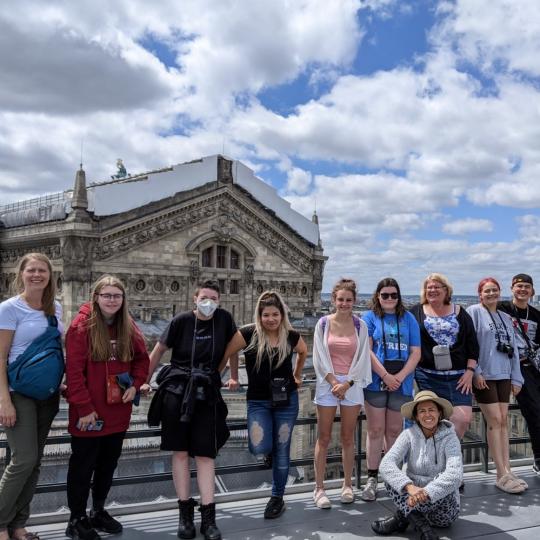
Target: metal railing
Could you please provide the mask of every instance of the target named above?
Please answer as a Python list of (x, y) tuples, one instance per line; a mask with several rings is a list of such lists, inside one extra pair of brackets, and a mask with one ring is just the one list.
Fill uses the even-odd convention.
[(70, 190), (47, 194), (37, 197), (14, 202), (3, 205), (0, 206), (0, 214), (14, 212), (24, 210), (31, 208), (36, 208), (44, 206), (49, 206), (56, 203), (64, 202), (66, 199), (66, 195)]
[[(164, 481), (172, 479), (172, 472), (163, 472), (117, 477), (113, 479), (113, 486), (140, 484), (159, 481)], [(362, 429), (366, 414), (362, 413), (358, 418), (358, 424), (356, 432), (356, 451), (355, 455), (356, 483), (358, 488), (361, 483), (362, 462), (366, 459), (366, 453), (362, 446)], [(472, 441), (462, 441), (462, 450), (480, 448), (482, 457), (482, 468), (484, 472), (488, 472), (489, 463), (488, 458), (488, 446), (486, 436), (485, 421), (484, 421), (480, 439)], [(216, 475), (226, 475), (267, 469), (264, 464), (254, 463), (236, 465), (216, 466)], [(159, 437), (161, 433), (161, 429), (145, 429), (141, 430), (131, 430), (126, 433), (126, 439), (141, 439)], [(67, 488), (65, 482), (38, 484), (36, 493), (49, 493), (63, 491)], [(71, 440), (70, 434), (49, 436), (45, 445), (69, 444)], [(247, 430), (247, 420), (229, 422), (228, 426), (231, 431)], [(309, 465), (313, 464), (313, 457), (297, 459), (291, 459), (290, 467)], [(314, 417), (303, 417), (297, 419), (295, 426), (310, 425), (315, 425), (318, 420)], [(6, 440), (0, 440), (0, 448), (5, 449), (5, 466), (9, 463), (11, 456), (9, 446)], [(526, 443), (530, 441), (529, 436), (509, 437), (509, 444), (515, 444)], [(340, 462), (342, 458), (340, 454), (332, 454), (327, 456), (327, 463), (333, 463)], [(519, 410), (518, 404), (509, 404), (509, 410)], [(473, 406), (473, 413), (481, 412), (478, 406)], [(193, 478), (196, 474), (194, 468), (190, 473)], [(337, 416), (334, 422), (339, 422), (341, 418)]]

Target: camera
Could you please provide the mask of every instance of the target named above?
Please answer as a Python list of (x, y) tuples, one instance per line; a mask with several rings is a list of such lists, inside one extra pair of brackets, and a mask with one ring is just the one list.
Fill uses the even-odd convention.
[(536, 365), (538, 361), (538, 347), (535, 346), (533, 347), (528, 348), (526, 355), (526, 360), (530, 362), (534, 365)]
[(496, 348), (498, 352), (505, 353), (510, 358), (512, 358), (514, 354), (514, 347), (506, 343), (504, 343), (498, 342)]
[(204, 401), (206, 400), (206, 396), (205, 387), (203, 386), (197, 386), (196, 388), (196, 392), (195, 397), (196, 401)]

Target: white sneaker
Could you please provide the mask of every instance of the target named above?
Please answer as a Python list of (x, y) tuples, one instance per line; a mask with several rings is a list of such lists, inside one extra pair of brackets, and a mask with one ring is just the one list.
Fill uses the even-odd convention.
[(377, 484), (378, 486), (377, 478), (373, 477), (368, 477), (367, 481), (362, 492), (360, 496), (362, 500), (367, 501), (375, 501), (377, 497)]

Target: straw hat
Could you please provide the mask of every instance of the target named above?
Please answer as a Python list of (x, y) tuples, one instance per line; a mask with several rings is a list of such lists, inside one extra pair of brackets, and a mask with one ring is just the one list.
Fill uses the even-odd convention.
[(447, 419), (453, 414), (453, 407), (451, 403), (445, 399), (438, 397), (433, 391), (421, 391), (416, 394), (413, 400), (402, 405), (401, 410), (402, 416), (410, 420), (414, 420), (413, 413), (416, 406), (421, 403), (427, 401), (432, 401), (438, 404), (443, 410), (443, 418)]

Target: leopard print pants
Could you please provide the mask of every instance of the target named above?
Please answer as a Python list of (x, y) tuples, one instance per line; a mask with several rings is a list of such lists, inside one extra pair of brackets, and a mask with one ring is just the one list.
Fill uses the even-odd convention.
[(408, 495), (404, 492), (399, 493), (387, 484), (385, 484), (387, 490), (398, 510), (407, 516), (413, 509), (424, 515), (432, 526), (439, 527), (448, 527), (457, 519), (460, 509), (460, 504), (459, 497), (452, 493), (441, 499), (435, 502), (429, 502), (416, 505), (414, 508), (409, 507), (407, 503)]

